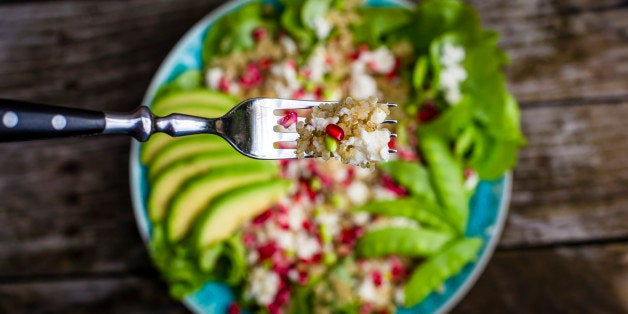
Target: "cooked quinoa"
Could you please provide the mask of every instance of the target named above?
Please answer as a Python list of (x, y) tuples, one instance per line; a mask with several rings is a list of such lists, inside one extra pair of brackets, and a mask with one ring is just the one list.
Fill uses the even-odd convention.
[(325, 160), (332, 158), (338, 159), (347, 164), (364, 167), (371, 167), (376, 162), (389, 160), (390, 156), (388, 144), (392, 133), (381, 125), (390, 113), (386, 104), (378, 103), (377, 97), (371, 97), (361, 100), (355, 100), (348, 96), (344, 101), (337, 103), (324, 103), (313, 109), (304, 122), (298, 122), (296, 129), (299, 134), (297, 142), (297, 157), (302, 158), (307, 155), (317, 157), (321, 157)]

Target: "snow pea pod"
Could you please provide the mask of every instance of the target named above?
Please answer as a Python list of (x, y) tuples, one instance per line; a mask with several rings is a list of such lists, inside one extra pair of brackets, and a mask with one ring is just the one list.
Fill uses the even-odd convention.
[(475, 259), (482, 245), (482, 240), (479, 238), (462, 238), (449, 245), (439, 253), (429, 258), (414, 270), (404, 289), (405, 298), (404, 305), (410, 307), (420, 302), (450, 277), (456, 274), (468, 263)]
[(438, 205), (433, 202), (417, 198), (403, 198), (405, 199), (385, 200), (379, 200), (371, 202), (359, 207), (354, 208), (353, 211), (364, 211), (373, 214), (381, 215), (390, 217), (395, 216), (399, 216), (412, 219), (422, 224), (441, 230), (453, 230), (453, 227), (441, 213), (442, 209)]
[(443, 207), (445, 214), (461, 235), (466, 228), (469, 212), (469, 200), (464, 188), (463, 171), (461, 163), (455, 158), (449, 148), (448, 144), (443, 138), (424, 132), (423, 131), (420, 144), (423, 154), (428, 163), (431, 176), (432, 183), (435, 188), (439, 202)]
[(384, 256), (392, 254), (403, 256), (409, 256), (413, 257), (424, 256), (429, 256), (437, 252), (455, 236), (451, 232), (422, 228), (408, 227), (388, 227), (367, 232), (359, 239), (355, 249), (359, 255), (367, 258), (372, 257)]
[(429, 174), (426, 168), (422, 165), (416, 162), (412, 162), (400, 160), (390, 161), (379, 165), (380, 169), (391, 176), (394, 180), (403, 186), (414, 196), (420, 196), (425, 198), (430, 201), (434, 202), (436, 199), (434, 189), (431, 184)]

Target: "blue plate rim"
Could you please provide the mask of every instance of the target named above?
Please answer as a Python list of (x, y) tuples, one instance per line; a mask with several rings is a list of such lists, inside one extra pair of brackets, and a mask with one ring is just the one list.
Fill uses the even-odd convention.
[[(465, 281), (447, 301), (437, 309), (434, 313), (446, 313), (452, 310), (464, 297), (473, 286), (484, 271), (494, 252), (501, 236), (509, 209), (512, 183), (512, 174), (509, 170), (503, 177), (503, 190), (494, 227), (494, 231), (491, 235), (489, 241), (476, 262), (471, 272)], [(170, 69), (177, 63), (177, 56), (183, 51), (183, 44), (203, 32), (207, 24), (212, 22), (243, 3), (239, 0), (230, 0), (213, 10), (192, 26), (177, 42), (160, 65), (155, 75), (151, 78), (151, 82), (142, 100), (142, 106), (150, 107), (151, 99), (161, 84), (170, 75)], [(130, 149), (129, 168), (129, 180), (133, 210), (139, 233), (145, 245), (148, 246), (150, 241), (149, 222), (146, 215), (141, 193), (138, 186), (141, 179), (140, 168), (140, 143), (132, 140)], [(181, 301), (190, 310), (198, 312), (197, 308), (191, 300), (187, 298)], [(388, 0), (406, 8), (414, 5), (406, 0)]]

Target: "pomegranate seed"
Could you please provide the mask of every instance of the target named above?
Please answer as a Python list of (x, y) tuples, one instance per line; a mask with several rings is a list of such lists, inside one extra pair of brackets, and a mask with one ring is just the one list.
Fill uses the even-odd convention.
[(395, 138), (391, 138), (389, 142), (388, 141), (388, 145), (389, 149), (395, 149), (396, 142)]
[(370, 61), (367, 63), (367, 67), (373, 72), (378, 72), (378, 68), (377, 63), (376, 61)]
[(301, 89), (299, 89), (293, 93), (293, 98), (296, 99), (303, 99), (306, 95), (306, 94), (305, 90)]
[(341, 243), (351, 246), (355, 243), (355, 235), (352, 229), (344, 229), (341, 231), (340, 238), (341, 239), (339, 239)]
[(273, 241), (270, 242), (258, 248), (258, 252), (261, 260), (267, 259), (273, 256), (279, 249), (278, 245)]
[(466, 168), (465, 170), (464, 168), (464, 177), (465, 179), (470, 177), (474, 175), (475, 173), (475, 171), (474, 170), (470, 168)]
[(416, 161), (418, 160), (418, 156), (416, 152), (412, 150), (409, 150), (401, 148), (397, 148), (397, 153), (400, 158), (405, 161)]
[(310, 260), (311, 263), (320, 263), (322, 259), (322, 255), (321, 253), (318, 253), (314, 254)]
[(286, 287), (282, 289), (277, 293), (274, 303), (276, 303), (280, 305), (282, 305), (288, 302), (290, 294), (289, 288), (287, 287)]
[(230, 83), (228, 79), (224, 76), (220, 78), (218, 85), (219, 90), (224, 92), (228, 92), (230, 88)]
[(393, 68), (390, 72), (385, 75), (388, 80), (391, 80), (395, 78), (395, 77), (399, 71), (400, 66), (400, 62), (399, 58), (395, 58), (395, 63)]
[(376, 287), (380, 287), (382, 285), (383, 279), (382, 275), (379, 271), (375, 271), (371, 273), (371, 279), (372, 279), (374, 284)]
[(253, 87), (262, 83), (262, 77), (261, 72), (258, 65), (253, 64), (249, 64), (240, 78), (240, 82), (245, 88), (249, 88)]
[(241, 310), (239, 306), (236, 302), (233, 302), (229, 304), (227, 313), (230, 314), (240, 314), (241, 312)]
[(257, 42), (267, 36), (267, 31), (266, 29), (262, 27), (258, 27), (252, 31), (252, 36)]
[(334, 64), (334, 60), (331, 56), (327, 55), (325, 58), (325, 64), (329, 66), (333, 65)]
[(335, 124), (328, 124), (326, 127), (326, 133), (331, 137), (337, 140), (337, 141), (341, 141), (344, 137), (344, 130), (339, 126)]
[(281, 305), (274, 303), (272, 303), (268, 305), (268, 310), (270, 314), (282, 314)]
[(286, 205), (279, 203), (281, 204), (277, 204), (276, 209), (279, 214), (288, 214), (289, 210), (289, 209)]
[[(284, 261), (280, 258), (274, 258), (275, 261), (273, 267), (273, 271), (279, 275), (280, 276), (287, 276), (288, 272), (290, 271), (290, 267), (286, 265), (285, 261)], [(272, 257), (274, 257), (279, 255), (281, 254), (277, 254)]]
[(255, 225), (260, 225), (267, 221), (272, 215), (272, 211), (270, 210), (266, 210), (256, 217), (254, 218), (253, 223)]
[(306, 230), (309, 230), (310, 229), (312, 224), (311, 223), (309, 220), (304, 220), (302, 223), (302, 228)]
[(249, 233), (245, 233), (242, 238), (243, 243), (247, 246), (253, 246), (255, 242), (255, 237), (253, 234)]
[(301, 69), (299, 72), (300, 75), (307, 79), (309, 79), (311, 76), (311, 70), (309, 69)]
[(419, 112), (418, 111), (417, 117), (420, 122), (426, 122), (432, 120), (438, 116), (439, 114), (438, 110), (436, 109), (434, 104), (433, 101), (429, 101), (424, 104), (424, 105)]
[(405, 274), (405, 270), (404, 270), (402, 265), (393, 265), (391, 269), (391, 273), (393, 280), (401, 279), (404, 278)]
[(402, 195), (406, 195), (406, 189), (401, 186), (392, 180), (389, 176), (383, 175), (381, 177), (381, 182), (383, 186), (387, 189), (400, 196)]
[(314, 91), (315, 96), (318, 98), (322, 98), (323, 94), (323, 88), (321, 86), (317, 86)]
[(265, 58), (260, 61), (260, 68), (263, 69), (267, 69), (271, 66), (272, 62), (269, 58)]
[(302, 285), (303, 285), (307, 284), (308, 280), (308, 273), (304, 271), (299, 271), (298, 278), (298, 283)]
[(360, 308), (359, 313), (362, 314), (371, 314), (374, 309), (372, 304), (367, 303)]
[(286, 128), (290, 127), (292, 125), (297, 122), (297, 115), (296, 111), (292, 111), (290, 110), (285, 112), (283, 117), (278, 120), (278, 124)]

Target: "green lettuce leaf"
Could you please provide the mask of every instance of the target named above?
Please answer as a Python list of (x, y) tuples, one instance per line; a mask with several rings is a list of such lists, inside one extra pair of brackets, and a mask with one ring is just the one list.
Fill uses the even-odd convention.
[(430, 44), (434, 39), (447, 32), (454, 31), (458, 32), (471, 39), (477, 36), (481, 28), (478, 16), (474, 9), (469, 5), (461, 1), (455, 0), (429, 0), (421, 2), (411, 16), (412, 23), (405, 32), (410, 38), (418, 54), (427, 54)]
[(386, 42), (386, 36), (397, 33), (402, 27), (407, 26), (411, 18), (411, 11), (404, 8), (361, 7), (357, 10), (361, 18), (361, 23), (352, 27), (356, 42), (369, 44), (369, 46), (374, 47), (380, 46)]
[(203, 48), (203, 62), (208, 65), (213, 56), (217, 56), (246, 51), (251, 49), (256, 45), (251, 33), (257, 28), (263, 27), (272, 32), (276, 27), (274, 22), (275, 18), (274, 10), (267, 10), (267, 7), (261, 2), (251, 2), (224, 16), (216, 22), (208, 31), (204, 39)]

